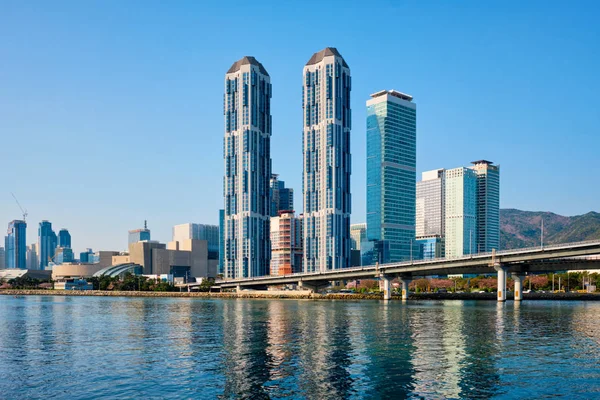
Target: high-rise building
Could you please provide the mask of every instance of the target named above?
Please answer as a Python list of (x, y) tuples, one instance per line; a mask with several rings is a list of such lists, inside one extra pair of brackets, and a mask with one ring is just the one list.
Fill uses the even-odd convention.
[(74, 254), (71, 248), (63, 247), (57, 247), (54, 259), (55, 264), (59, 265), (65, 263), (69, 263), (74, 262)]
[(39, 263), (38, 252), (37, 247), (38, 249), (38, 243), (34, 243), (26, 247), (28, 248), (27, 249), (26, 260), (27, 269), (31, 269), (35, 270), (39, 269)]
[(445, 170), (445, 254), (446, 258), (452, 258), (475, 253), (477, 248), (477, 174), (473, 169), (462, 167)]
[(213, 260), (219, 260), (219, 227), (215, 225), (211, 225), (192, 223), (188, 223), (173, 226), (172, 242), (182, 242), (186, 240), (206, 240), (208, 243), (208, 259)]
[(289, 211), (294, 210), (293, 188), (285, 188), (285, 182), (278, 179), (278, 174), (272, 174), (270, 179), (271, 211), (271, 216), (275, 217), (278, 216), (281, 211)]
[[(5, 255), (6, 257), (5, 249), (4, 247), (0, 247), (0, 269), (5, 269), (6, 267), (6, 260)], [(5, 240), (6, 242), (6, 237)]]
[(94, 261), (94, 253), (91, 248), (87, 248), (85, 252), (81, 252), (80, 255), (80, 262), (83, 263), (93, 263)]
[(403, 261), (412, 259), (415, 247), (416, 149), (416, 106), (411, 96), (394, 90), (383, 90), (373, 94), (367, 102), (367, 238), (374, 242), (376, 259), (373, 263), (378, 262), (382, 263)]
[(7, 236), (5, 239), (5, 246), (6, 268), (11, 268), (26, 269), (26, 229), (27, 225), (24, 220), (13, 220), (8, 224)]
[(39, 269), (43, 270), (47, 267), (49, 262), (52, 262), (55, 254), (55, 250), (57, 246), (57, 236), (53, 230), (51, 222), (45, 220), (40, 222), (38, 232), (38, 247)]
[(224, 256), (224, 231), (225, 217), (224, 210), (220, 208), (219, 213), (219, 261), (217, 269), (217, 274), (223, 276), (224, 272), (224, 260), (223, 262)]
[(58, 238), (58, 247), (69, 248), (71, 248), (71, 236), (68, 230), (63, 228), (59, 231)]
[(296, 218), (293, 211), (282, 211), (278, 217), (271, 217), (270, 231), (272, 249), (270, 269), (270, 275), (284, 275), (301, 272), (303, 271), (302, 264), (303, 257), (302, 244), (302, 219)]
[(269, 185), (271, 174), (270, 139), (272, 131), (272, 121), (270, 107), (272, 88), (269, 75), (263, 65), (254, 58), (246, 56), (235, 62), (227, 72), (225, 78), (224, 111), (225, 127), (224, 150), (224, 208), (225, 212), (224, 231), (224, 274), (225, 278), (252, 277), (268, 275), (270, 254), (270, 229), (271, 203)]
[(445, 180), (444, 169), (436, 169), (438, 170), (427, 171), (422, 173), (422, 180), (416, 184), (416, 237), (433, 236), (443, 236), (445, 228), (445, 212), (444, 207), (445, 203), (444, 199), (445, 193)]
[(350, 227), (351, 249), (354, 250), (361, 250), (361, 244), (367, 240), (366, 231), (367, 227), (366, 223), (360, 223), (358, 224), (351, 224)]
[(494, 249), (499, 250), (500, 231), (499, 212), (500, 174), (500, 167), (495, 165), (491, 161), (483, 160), (472, 162), (473, 166), (471, 167), (477, 174), (477, 243), (476, 251), (479, 253), (484, 252), (490, 252)]
[(307, 63), (303, 71), (303, 191), (304, 227), (304, 271), (309, 272), (333, 270), (350, 266), (350, 224), (351, 202), (350, 186), (351, 166), (350, 138), (351, 126), (351, 109), (350, 104), (351, 78), (349, 66), (336, 48), (328, 47), (314, 54)]
[(150, 241), (151, 239), (151, 232), (147, 227), (147, 221), (144, 221), (144, 228), (142, 229), (129, 230), (128, 233), (128, 244), (130, 244), (142, 241)]

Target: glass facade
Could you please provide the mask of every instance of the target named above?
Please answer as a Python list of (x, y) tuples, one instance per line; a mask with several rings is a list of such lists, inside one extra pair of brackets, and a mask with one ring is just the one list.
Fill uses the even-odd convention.
[(445, 174), (445, 257), (452, 258), (475, 253), (477, 248), (477, 174), (472, 169), (461, 167), (447, 170)]
[(223, 272), (225, 278), (245, 278), (268, 275), (271, 250), (270, 241), (270, 227), (271, 205), (270, 190), (271, 168), (270, 145), (272, 119), (270, 109), (272, 90), (269, 74), (260, 62), (253, 57), (244, 57), (232, 65), (225, 77), (224, 109), (225, 133), (223, 148), (225, 173), (223, 182), (224, 208), (224, 245)]
[(434, 236), (430, 237), (417, 238), (417, 243), (420, 247), (420, 258), (425, 260), (429, 259), (440, 258), (444, 257), (444, 239), (439, 236)]
[(222, 276), (224, 273), (224, 264), (223, 260), (224, 250), (224, 237), (223, 239), (224, 231), (224, 227), (225, 219), (224, 210), (220, 208), (219, 213), (219, 262), (218, 267), (217, 274)]
[(5, 258), (6, 268), (11, 268), (26, 269), (26, 256), (27, 252), (26, 237), (26, 229), (27, 225), (25, 221), (19, 220), (14, 220), (9, 223), (7, 233), (5, 240)]
[(285, 188), (285, 182), (278, 179), (278, 175), (273, 173), (270, 182), (271, 208), (271, 216), (275, 217), (278, 216), (281, 211), (293, 211), (294, 209), (293, 188)]
[(500, 231), (499, 212), (500, 170), (499, 166), (493, 165), (491, 161), (481, 160), (473, 162), (472, 169), (477, 173), (477, 252), (490, 252), (494, 249), (499, 250)]
[(367, 239), (374, 242), (374, 257), (369, 264), (406, 261), (417, 255), (418, 248), (415, 242), (416, 172), (416, 105), (412, 101), (412, 97), (395, 91), (382, 91), (372, 95), (367, 104)]
[(150, 230), (145, 228), (146, 229), (142, 229), (130, 230), (128, 233), (128, 244), (136, 243), (142, 241), (150, 241), (151, 239), (151, 234)]
[(57, 236), (52, 229), (52, 225), (49, 221), (45, 221), (40, 222), (38, 232), (38, 239), (39, 259), (40, 269), (43, 270), (48, 266), (48, 263), (53, 261), (55, 253), (55, 250), (58, 244)]
[(92, 250), (93, 249), (88, 248), (85, 252), (81, 252), (80, 255), (80, 262), (83, 263), (93, 263), (94, 259), (94, 254)]
[(219, 227), (215, 225), (211, 225), (192, 223), (174, 225), (172, 239), (174, 241), (182, 241), (190, 239), (197, 240), (206, 240), (208, 245), (208, 259), (213, 260), (219, 260), (219, 243), (220, 239), (219, 231)]
[(59, 231), (58, 238), (58, 247), (69, 248), (71, 248), (71, 236), (67, 229), (62, 229)]
[(351, 262), (350, 251), (350, 228), (351, 196), (350, 191), (351, 157), (350, 146), (351, 114), (350, 101), (351, 83), (350, 68), (336, 48), (327, 48), (314, 54), (304, 68), (303, 77), (302, 105), (303, 109), (303, 165), (304, 259), (303, 266), (305, 272), (324, 271), (349, 267)]

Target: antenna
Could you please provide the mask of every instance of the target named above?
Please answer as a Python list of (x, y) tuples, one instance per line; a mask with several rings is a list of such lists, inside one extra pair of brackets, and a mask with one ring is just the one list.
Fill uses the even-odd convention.
[(26, 218), (28, 214), (26, 209), (25, 211), (19, 202), (16, 196), (11, 191), (11, 194), (15, 200), (21, 211), (23, 216), (23, 220), (26, 221)]
[(145, 220), (144, 223), (144, 229), (147, 229), (147, 220)]

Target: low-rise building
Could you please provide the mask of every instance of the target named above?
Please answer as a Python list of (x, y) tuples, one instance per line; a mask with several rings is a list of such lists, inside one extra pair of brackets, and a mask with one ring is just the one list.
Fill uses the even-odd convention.
[(93, 276), (97, 272), (105, 267), (100, 264), (78, 263), (64, 263), (59, 265), (54, 265), (51, 271), (53, 280), (56, 281), (71, 279), (76, 278), (88, 278)]
[(83, 279), (69, 279), (61, 281), (54, 283), (54, 289), (57, 290), (93, 290), (93, 285), (89, 282)]

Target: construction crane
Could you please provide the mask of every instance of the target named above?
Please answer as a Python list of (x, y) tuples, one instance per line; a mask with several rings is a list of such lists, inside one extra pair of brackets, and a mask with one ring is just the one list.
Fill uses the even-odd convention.
[(11, 191), (11, 194), (15, 200), (21, 211), (23, 216), (23, 221), (27, 221), (26, 220), (27, 214), (28, 216), (27, 210), (23, 209), (23, 208), (19, 202), (16, 196)]

